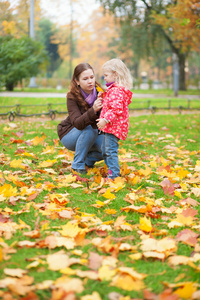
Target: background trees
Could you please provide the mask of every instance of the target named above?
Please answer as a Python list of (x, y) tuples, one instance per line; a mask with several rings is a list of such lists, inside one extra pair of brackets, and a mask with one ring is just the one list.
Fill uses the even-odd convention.
[[(59, 0), (61, 5), (71, 5), (71, 12), (69, 7), (69, 13), (65, 24), (56, 23), (45, 17), (41, 7), (40, 0), (35, 0), (35, 6), (34, 10), (35, 20), (35, 32), (36, 40), (42, 44), (46, 51), (48, 59), (48, 63), (45, 70), (41, 68), (40, 76), (53, 77), (58, 83), (62, 78), (70, 80), (72, 70), (76, 64), (86, 61), (90, 63), (94, 68), (99, 80), (102, 74), (101, 67), (104, 62), (109, 59), (117, 56), (124, 60), (130, 69), (135, 79), (139, 81), (142, 70), (148, 73), (148, 83), (155, 79), (158, 80), (164, 78), (166, 82), (171, 82), (173, 61), (172, 60), (173, 53), (178, 57), (179, 65), (180, 81), (179, 86), (182, 90), (186, 89), (186, 78), (189, 83), (188, 76), (193, 77), (197, 84), (199, 74), (198, 67), (199, 63), (200, 37), (200, 23), (199, 18), (200, 8), (200, 4), (198, 0), (114, 0), (95, 0), (103, 5), (93, 12), (86, 22), (82, 23), (77, 19), (74, 18), (72, 5), (78, 7), (78, 0), (69, 1), (67, 2)], [(4, 0), (0, 2), (0, 36), (18, 39), (22, 37), (29, 37), (29, 32), (30, 0), (18, 0), (15, 7), (11, 7), (9, 1)], [(40, 67), (37, 68), (39, 73)]]
[(39, 68), (43, 65), (46, 57), (46, 53), (40, 43), (37, 42), (27, 37), (23, 37), (18, 39), (14, 38), (4, 37), (0, 37), (0, 80), (1, 84), (5, 84), (6, 90), (12, 91), (15, 85), (20, 81), (25, 78), (29, 78), (38, 74)]
[(139, 55), (139, 58), (144, 55), (149, 57), (151, 51), (155, 52), (160, 50), (159, 49), (163, 39), (164, 38), (170, 47), (171, 51), (178, 57), (179, 67), (179, 85), (181, 90), (186, 90), (185, 71), (186, 59), (193, 50), (199, 51), (200, 36), (200, 32), (198, 28), (200, 8), (200, 4), (198, 0), (185, 0), (181, 1), (177, 0), (170, 0), (166, 1), (156, 0), (149, 1), (145, 0), (134, 0), (130, 1), (126, 0), (112, 0), (99, 0), (105, 7), (121, 18), (122, 28), (130, 28), (127, 31), (123, 30), (123, 35), (127, 35), (129, 40), (134, 50), (134, 54)]

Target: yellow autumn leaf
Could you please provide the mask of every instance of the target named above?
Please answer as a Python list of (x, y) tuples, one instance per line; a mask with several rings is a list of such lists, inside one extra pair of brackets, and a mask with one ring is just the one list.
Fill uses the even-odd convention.
[(111, 283), (111, 285), (119, 288), (124, 290), (131, 291), (140, 291), (144, 289), (145, 287), (143, 281), (139, 280), (134, 280), (131, 276), (126, 274), (121, 274), (123, 275), (118, 275), (114, 277)]
[(3, 255), (1, 247), (0, 248), (0, 262), (3, 261)]
[(147, 217), (140, 217), (140, 224), (139, 228), (143, 231), (146, 232), (150, 232), (152, 231), (152, 227), (151, 220), (146, 218)]
[(101, 300), (102, 299), (99, 294), (99, 293), (95, 291), (90, 295), (86, 295), (81, 297), (80, 299), (83, 300)]
[(39, 144), (42, 144), (45, 138), (45, 136), (40, 137), (36, 136), (32, 141), (32, 144), (35, 146)]
[(55, 151), (54, 147), (52, 146), (48, 146), (45, 148), (43, 148), (43, 150), (41, 154), (45, 154), (54, 153)]
[(157, 166), (157, 162), (155, 161), (150, 161), (150, 164), (151, 168), (156, 168)]
[(68, 194), (49, 194), (49, 197), (51, 201), (56, 203), (60, 205), (66, 205), (69, 201), (70, 200), (66, 197), (70, 194), (66, 193)]
[(52, 160), (48, 159), (47, 161), (40, 162), (39, 167), (42, 168), (50, 167), (56, 163), (58, 161), (56, 159)]
[(178, 214), (176, 219), (173, 221), (176, 221), (182, 224), (183, 225), (189, 226), (193, 224), (193, 217), (191, 216), (187, 216), (187, 217), (181, 214)]
[(192, 295), (196, 290), (197, 289), (194, 285), (194, 283), (190, 282), (186, 283), (185, 282), (184, 286), (176, 290), (174, 293), (175, 294), (184, 299), (192, 299)]
[(10, 162), (10, 167), (13, 168), (18, 168), (25, 169), (25, 167), (26, 166), (22, 165), (22, 160), (18, 159), (19, 160), (15, 159)]
[(187, 191), (188, 189), (186, 184), (182, 182), (180, 184), (181, 188), (183, 191)]
[(174, 193), (174, 195), (180, 198), (181, 199), (182, 199), (182, 195), (181, 194), (179, 191), (175, 190)]
[(109, 187), (107, 190), (102, 196), (108, 199), (112, 199), (111, 200), (116, 198), (116, 197), (113, 193), (112, 195), (111, 191)]
[(106, 209), (103, 211), (107, 214), (115, 214), (118, 212), (114, 209)]
[(106, 205), (106, 203), (98, 200), (97, 199), (96, 203), (91, 205), (92, 206), (98, 208), (102, 207)]
[(34, 158), (38, 158), (37, 157), (36, 155), (32, 153), (24, 152), (25, 153), (21, 153), (20, 156), (25, 156)]
[(78, 227), (78, 224), (76, 223), (74, 224), (70, 222), (69, 222), (65, 225), (61, 226), (62, 230), (59, 230), (60, 233), (64, 236), (65, 236), (69, 237), (74, 238), (80, 234), (82, 235), (83, 233), (83, 235), (87, 232), (87, 228), (83, 229)]
[(114, 269), (107, 265), (103, 265), (98, 271), (100, 280), (104, 280), (108, 281), (112, 280), (113, 276), (116, 275), (116, 269)]
[(134, 254), (130, 254), (129, 257), (133, 260), (138, 260), (142, 258), (142, 253), (136, 253)]
[(104, 92), (102, 88), (98, 85), (96, 83), (96, 88), (97, 92)]
[(16, 196), (18, 194), (17, 189), (16, 187), (11, 187), (13, 186), (9, 184), (5, 184), (1, 187), (0, 188), (0, 195), (4, 196), (2, 197), (7, 197)]
[(144, 169), (140, 169), (139, 172), (140, 175), (147, 176), (151, 174), (152, 172), (151, 168), (148, 167), (148, 166)]
[(178, 176), (180, 180), (181, 180), (186, 177), (188, 177), (186, 176), (190, 173), (188, 171), (181, 168), (177, 173), (177, 178)]

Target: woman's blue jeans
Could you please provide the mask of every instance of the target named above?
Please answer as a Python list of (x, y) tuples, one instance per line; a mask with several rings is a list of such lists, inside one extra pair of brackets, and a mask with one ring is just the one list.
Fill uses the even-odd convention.
[(114, 179), (115, 178), (120, 176), (120, 171), (119, 164), (118, 153), (119, 143), (118, 145), (119, 139), (115, 135), (107, 133), (103, 134), (104, 138), (102, 146), (102, 151), (104, 159), (105, 162), (108, 168), (108, 178)]
[(65, 148), (69, 149), (67, 150), (75, 151), (74, 159), (72, 164), (72, 168), (74, 169), (81, 170), (85, 170), (85, 164), (90, 167), (93, 167), (95, 162), (98, 161), (103, 160), (102, 151), (101, 151), (103, 140), (103, 135), (99, 135), (98, 133), (98, 129), (93, 129), (91, 125), (90, 125), (85, 128), (86, 129), (80, 130), (79, 130), (75, 127), (66, 134), (61, 140), (61, 142)]

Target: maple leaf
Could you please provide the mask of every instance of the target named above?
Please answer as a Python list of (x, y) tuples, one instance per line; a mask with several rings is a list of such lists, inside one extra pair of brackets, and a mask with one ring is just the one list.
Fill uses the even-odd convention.
[(71, 237), (75, 237), (79, 234), (81, 233), (85, 235), (88, 230), (89, 229), (83, 229), (79, 228), (77, 223), (73, 223), (69, 222), (65, 225), (61, 226), (62, 230), (59, 230), (60, 233), (64, 236)]
[(146, 213), (148, 210), (148, 212), (152, 211), (152, 209), (150, 205), (145, 206), (147, 205), (138, 206), (132, 205), (121, 209), (123, 211), (129, 212), (131, 210), (141, 213)]
[(113, 276), (115, 276), (117, 271), (116, 271), (115, 267), (114, 269), (111, 267), (107, 265), (103, 265), (100, 269), (99, 267), (98, 274), (98, 276), (100, 280), (104, 280), (108, 281), (112, 280)]
[(180, 200), (179, 203), (184, 206), (185, 204), (193, 206), (197, 206), (198, 204), (199, 203), (195, 200), (189, 197), (188, 198)]
[(39, 137), (37, 136), (33, 139), (32, 139), (31, 143), (35, 146), (39, 144), (42, 144), (45, 138), (45, 136)]
[(115, 214), (118, 212), (114, 209), (106, 209), (103, 211), (107, 214)]
[(174, 293), (175, 294), (184, 299), (190, 299), (192, 298), (192, 294), (198, 289), (195, 287), (193, 282), (187, 282), (183, 284), (182, 287), (177, 289)]
[(57, 271), (67, 267), (68, 265), (69, 267), (69, 258), (67, 254), (62, 250), (58, 252), (55, 252), (57, 253), (47, 255), (47, 259), (48, 267), (50, 270)]
[(176, 235), (176, 240), (181, 241), (186, 244), (190, 245), (191, 246), (195, 246), (195, 245), (198, 241), (197, 239), (199, 235), (191, 230), (190, 229), (186, 229), (181, 231)]
[(53, 154), (55, 151), (53, 146), (48, 146), (45, 148), (43, 148), (43, 150), (41, 154), (41, 155), (46, 154)]
[(18, 159), (19, 160), (15, 159), (14, 160), (10, 162), (10, 167), (13, 168), (17, 168), (26, 169), (25, 165), (22, 164), (22, 160)]
[(195, 187), (191, 189), (191, 193), (193, 193), (196, 197), (200, 197), (200, 188), (199, 187)]
[(163, 258), (167, 256), (173, 252), (177, 249), (175, 240), (169, 238), (165, 238), (160, 240), (157, 240), (152, 238), (148, 238), (144, 240), (143, 240), (141, 244), (141, 248), (144, 253), (145, 256), (148, 257), (155, 257), (163, 259)]
[(39, 238), (40, 236), (40, 232), (37, 230), (31, 230), (33, 231), (25, 232), (24, 235), (31, 238)]
[(63, 276), (59, 278), (54, 282), (54, 287), (57, 288), (62, 288), (64, 291), (69, 292), (74, 292), (79, 293), (83, 292), (84, 288), (83, 286), (83, 282), (78, 278), (72, 278), (72, 279), (66, 276)]
[(116, 198), (116, 197), (113, 193), (112, 195), (111, 191), (109, 187), (107, 190), (102, 196), (108, 199), (112, 200)]
[(28, 272), (26, 270), (18, 269), (20, 268), (12, 269), (5, 268), (4, 271), (5, 274), (13, 277), (24, 277), (22, 276)]
[(1, 187), (0, 188), (0, 195), (4, 196), (2, 197), (7, 197), (16, 196), (18, 194), (16, 186), (14, 189), (12, 186), (12, 185), (6, 183)]
[(91, 295), (86, 295), (81, 297), (80, 300), (102, 300), (98, 292), (94, 291)]
[(56, 159), (52, 160), (48, 159), (47, 161), (40, 162), (38, 167), (45, 168), (50, 167), (56, 163), (58, 161)]
[(103, 257), (99, 255), (100, 254), (94, 252), (90, 252), (88, 260), (89, 262), (89, 268), (93, 270), (97, 270), (101, 267), (103, 259)]
[(68, 238), (62, 237), (58, 237), (51, 235), (52, 236), (47, 236), (45, 239), (45, 244), (51, 249), (53, 249), (57, 247), (62, 247), (62, 246), (66, 248), (67, 249), (74, 249), (75, 244), (73, 240)]
[(111, 286), (115, 286), (124, 290), (131, 291), (139, 291), (144, 289), (145, 287), (143, 281), (139, 280), (134, 280), (131, 275), (125, 274), (119, 274), (121, 275), (116, 275), (113, 279), (111, 283)]
[(139, 228), (143, 231), (147, 232), (151, 232), (153, 228), (152, 227), (151, 220), (146, 218), (147, 217), (140, 217), (140, 224)]
[(114, 228), (118, 231), (121, 227), (121, 224), (122, 226), (125, 222), (126, 216), (120, 215), (122, 216), (119, 216), (116, 220), (114, 224)]
[(147, 165), (145, 169), (141, 169), (139, 170), (139, 174), (145, 176), (146, 177), (152, 173), (151, 167), (150, 169)]
[(164, 179), (160, 184), (162, 187), (165, 194), (174, 195), (175, 188), (174, 183), (173, 185), (169, 179)]
[(70, 200), (66, 197), (70, 194), (67, 193), (65, 194), (50, 194), (48, 195), (51, 201), (56, 203), (60, 205), (66, 205), (69, 201)]
[(20, 139), (10, 138), (11, 144), (16, 143), (16, 144), (20, 143), (24, 143), (24, 140)]

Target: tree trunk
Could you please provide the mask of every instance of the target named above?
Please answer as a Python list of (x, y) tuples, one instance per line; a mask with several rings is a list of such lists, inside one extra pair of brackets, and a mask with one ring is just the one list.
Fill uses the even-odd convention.
[(178, 54), (179, 64), (179, 90), (185, 91), (186, 89), (186, 82), (185, 71), (186, 55), (182, 53), (178, 53), (177, 56)]
[(14, 83), (12, 82), (6, 82), (5, 85), (7, 91), (13, 91), (14, 89)]
[(135, 78), (138, 78), (139, 76), (139, 71), (138, 73), (139, 68), (139, 64), (140, 63), (136, 62), (134, 64), (134, 74)]

